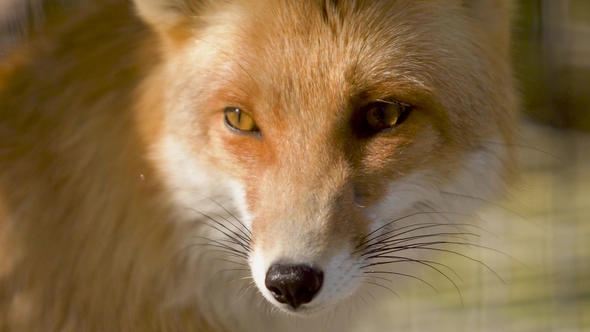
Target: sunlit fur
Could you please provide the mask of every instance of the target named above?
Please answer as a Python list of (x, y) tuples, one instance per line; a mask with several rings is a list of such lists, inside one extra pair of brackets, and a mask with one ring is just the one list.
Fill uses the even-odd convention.
[[(80, 0), (77, 5), (48, 17), (47, 24), (0, 61), (0, 331), (238, 331), (345, 330), (352, 325), (345, 319), (326, 324), (326, 312), (331, 315), (338, 303), (358, 301), (358, 290), (367, 291), (393, 277), (417, 278), (416, 269), (434, 270), (453, 282), (438, 264), (436, 252), (450, 252), (463, 257), (461, 247), (477, 247), (478, 218), (472, 214), (482, 202), (495, 200), (513, 171), (516, 114), (519, 107), (509, 61), (511, 3), (507, 0), (310, 0), (292, 1), (270, 0), (136, 0), (136, 7), (119, 0)], [(293, 310), (275, 301), (264, 285), (266, 270), (275, 262), (311, 264), (324, 270), (324, 286), (311, 302)], [(411, 105), (411, 112), (401, 123), (388, 130), (368, 133), (361, 124), (363, 105), (384, 99)], [(238, 133), (225, 125), (224, 109), (233, 106), (253, 116), (258, 132)]]

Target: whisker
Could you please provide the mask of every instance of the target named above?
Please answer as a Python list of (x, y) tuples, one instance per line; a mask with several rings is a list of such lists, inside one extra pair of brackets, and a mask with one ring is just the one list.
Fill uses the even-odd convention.
[[(405, 246), (394, 248), (389, 252), (381, 253), (386, 254), (398, 252), (409, 249), (416, 250), (427, 250), (431, 251), (444, 252), (457, 255), (465, 258), (469, 260), (477, 263), (483, 266), (495, 275), (502, 283), (506, 284), (506, 282), (492, 269), (487, 265), (481, 261), (458, 252), (451, 250), (439, 248), (435, 248), (427, 247), (428, 245), (447, 244), (459, 244), (457, 243), (448, 242), (442, 241), (438, 241), (440, 242), (427, 243)], [(478, 247), (491, 250), (496, 251), (495, 249), (485, 247), (472, 244), (465, 243), (461, 245), (477, 246)]]
[[(248, 252), (249, 254), (249, 248), (245, 248), (242, 244), (238, 242), (234, 239), (228, 238), (221, 238), (211, 239), (201, 236), (193, 236), (193, 238), (198, 238), (203, 239), (209, 242), (213, 242), (213, 240), (214, 240), (216, 244), (221, 245), (223, 244), (241, 252), (246, 255)], [(237, 245), (239, 247), (231, 246), (233, 245)], [(244, 251), (240, 250), (244, 248)]]
[(395, 292), (389, 288), (383, 285), (376, 283), (377, 282), (363, 281), (366, 283), (381, 287), (388, 290), (393, 293), (396, 297), (401, 300), (401, 297)]
[(439, 193), (446, 195), (457, 197), (460, 197), (470, 199), (482, 202), (502, 209), (524, 220), (537, 226), (538, 227), (547, 231), (552, 231), (547, 228), (533, 221), (514, 211), (502, 205), (482, 198), (474, 196), (462, 194), (443, 191)]
[[(422, 211), (418, 212), (415, 212), (393, 220), (389, 222), (388, 222), (376, 229), (370, 232), (361, 239), (362, 240), (366, 240), (362, 242), (356, 247), (362, 246), (371, 241), (381, 236), (381, 235), (371, 238), (370, 237), (379, 231), (386, 227), (388, 227), (392, 224), (410, 217), (418, 215), (438, 214), (443, 213), (443, 212), (437, 212)], [(472, 217), (471, 215), (462, 213), (448, 212), (444, 212), (445, 213), (453, 215), (466, 216), (468, 216)], [(369, 238), (368, 240), (365, 239)]]
[[(377, 302), (376, 298), (369, 292), (366, 290), (363, 291), (368, 294), (375, 302)], [(368, 308), (369, 307), (368, 303), (365, 301), (363, 297), (361, 297), (361, 299), (365, 304)], [(388, 279), (384, 278), (382, 279), (386, 279), (386, 280)]]
[(434, 233), (430, 234), (425, 234), (419, 235), (400, 238), (399, 239), (383, 241), (374, 245), (380, 245), (361, 254), (361, 256), (367, 256), (372, 259), (372, 256), (368, 256), (373, 254), (381, 252), (386, 251), (399, 245), (399, 244), (417, 240), (426, 238), (439, 237), (445, 237), (463, 239), (463, 237), (454, 235), (470, 235), (476, 237), (480, 237), (476, 234), (468, 233)]
[(414, 279), (419, 281), (427, 285), (432, 288), (432, 289), (438, 293), (440, 292), (434, 287), (434, 286), (423, 279), (409, 274), (402, 273), (390, 271), (376, 271), (370, 270), (368, 271), (364, 271), (364, 273), (371, 274), (375, 273), (378, 274), (384, 274), (400, 276)]
[[(412, 236), (396, 239), (389, 239), (381, 242), (386, 246), (396, 245), (400, 243), (408, 242), (419, 239), (434, 237), (443, 237), (454, 238), (462, 240), (466, 238), (463, 236), (471, 236), (479, 238), (480, 237), (478, 234), (462, 232), (441, 232), (439, 233), (426, 234), (420, 235)], [(469, 242), (464, 242), (467, 243)]]
[(250, 238), (252, 234), (251, 232), (242, 221), (221, 204), (211, 197), (205, 195), (199, 194), (197, 195), (199, 195), (207, 199), (208, 199), (219, 207), (227, 213), (243, 227), (241, 228), (235, 227), (245, 232), (241, 229), (243, 229), (249, 233), (247, 234), (243, 234), (247, 237)]
[(216, 253), (214, 252), (226, 254), (228, 255), (237, 257), (247, 260), (247, 256), (242, 254), (230, 251), (225, 248), (216, 245), (210, 244), (212, 245), (207, 245), (214, 248), (219, 248), (214, 250), (210, 250), (207, 252)]
[[(450, 226), (448, 227), (461, 226), (472, 227), (481, 230), (485, 231), (486, 230), (476, 225), (469, 224), (465, 223), (457, 224), (437, 223), (419, 223), (402, 227), (384, 233), (380, 236), (390, 236), (386, 239), (381, 239), (374, 243), (368, 245), (364, 248), (361, 248), (352, 253), (356, 253), (367, 249), (380, 244), (384, 240), (385, 240), (407, 233), (425, 228), (435, 227), (442, 226)], [(414, 228), (409, 231), (397, 234), (393, 236), (388, 235), (408, 228)], [(465, 230), (463, 230), (467, 233), (474, 234)]]
[[(238, 234), (222, 223), (216, 220), (210, 216), (204, 213), (194, 210), (195, 212), (200, 214), (221, 227), (237, 237), (242, 241), (239, 241), (236, 238), (236, 244), (240, 244), (239, 245), (244, 247), (244, 249), (249, 250), (246, 245), (250, 243), (249, 239), (245, 239), (242, 235)], [(221, 233), (228, 237), (228, 238), (235, 239), (235, 238), (224, 231), (212, 225), (208, 225), (211, 227), (217, 230)], [(207, 225), (209, 224), (205, 223), (203, 223)]]
[(370, 232), (361, 239), (364, 240), (368, 238), (370, 239), (361, 243), (357, 246), (362, 246), (368, 242), (372, 240), (370, 237), (371, 236), (382, 229), (387, 227), (396, 222), (413, 216), (422, 214), (426, 214), (429, 212), (420, 211), (422, 212), (418, 212), (414, 213), (398, 218), (386, 223), (385, 224)]
[(246, 260), (248, 258), (246, 254), (239, 251), (234, 250), (230, 250), (226, 247), (221, 246), (219, 245), (208, 243), (196, 243), (188, 245), (187, 246), (183, 248), (178, 252), (182, 251), (187, 250), (193, 247), (198, 246), (206, 246), (215, 248), (219, 248), (220, 249), (213, 250), (209, 250), (209, 252), (221, 252), (227, 254), (236, 256), (242, 258)]
[[(453, 225), (458, 230), (463, 231), (467, 231), (467, 230), (458, 226), (462, 226), (462, 224), (455, 223), (455, 222), (448, 217), (447, 217), (446, 213), (442, 212), (440, 212), (436, 209), (426, 202), (421, 202), (417, 204), (426, 208), (433, 212), (438, 212), (441, 217), (445, 219), (448, 223)], [(497, 237), (496, 235), (482, 228), (475, 225), (470, 224), (466, 224), (472, 227), (475, 227), (481, 230), (491, 234)], [(469, 215), (470, 217), (479, 221), (485, 222), (485, 221), (478, 217), (473, 215)], [(433, 219), (435, 218), (431, 216), (432, 220)], [(432, 203), (430, 203), (435, 205), (436, 207), (436, 204)]]
[[(432, 202), (421, 202), (422, 204), (433, 211), (440, 213), (445, 219), (449, 220), (450, 223), (460, 226), (467, 226), (474, 227), (496, 238), (500, 237), (496, 234), (488, 230), (487, 229), (474, 224), (457, 224), (452, 221), (445, 216), (446, 212), (441, 212), (437, 210), (434, 207), (441, 208), (438, 205)], [(474, 219), (479, 222), (483, 223), (487, 223), (487, 221), (478, 216), (474, 215), (470, 215), (472, 219)], [(431, 206), (431, 204), (435, 206), (433, 207)]]
[(429, 225), (425, 225), (418, 227), (411, 226), (415, 228), (396, 234), (389, 235), (385, 238), (378, 241), (367, 246), (366, 245), (366, 249), (370, 248), (377, 245), (390, 243), (402, 240), (410, 239), (423, 236), (426, 237), (436, 236), (455, 235), (468, 235), (478, 237), (480, 236), (476, 234), (469, 232), (453, 232), (441, 233), (425, 234), (408, 237), (392, 240), (400, 236), (424, 229), (446, 226), (449, 226), (445, 224), (431, 224)]
[[(217, 230), (227, 237), (228, 239), (232, 240), (231, 243), (236, 244), (247, 252), (250, 252), (250, 249), (248, 245), (243, 243), (238, 239), (237, 239), (226, 233), (222, 231), (216, 227), (211, 225), (208, 226), (212, 227), (212, 228)], [(194, 237), (198, 238), (209, 239), (201, 236), (200, 236), (196, 236)], [(224, 241), (227, 241), (225, 238)]]
[(210, 242), (208, 243), (199, 243), (193, 244), (194, 246), (199, 245), (203, 245), (220, 248), (227, 250), (231, 252), (239, 255), (245, 258), (249, 257), (248, 256), (247, 253), (241, 251), (224, 243), (214, 239), (210, 239), (203, 237), (199, 236), (195, 236), (195, 238), (201, 238), (206, 240)]
[[(237, 265), (242, 266), (242, 268), (241, 270), (243, 271), (245, 266), (248, 266), (242, 262), (239, 262), (233, 261), (229, 259), (220, 258), (216, 258), (213, 260), (228, 262), (228, 263), (232, 263)], [(237, 268), (236, 270), (238, 270)]]
[[(234, 305), (240, 301), (245, 295), (247, 291), (252, 289), (252, 284), (245, 284), (238, 292), (238, 296), (236, 300), (234, 301), (233, 305)], [(251, 297), (254, 298), (254, 296)]]
[(360, 268), (367, 268), (372, 266), (389, 264), (397, 262), (414, 262), (426, 265), (433, 268), (427, 264), (437, 265), (445, 268), (452, 272), (456, 277), (463, 281), (459, 274), (453, 269), (447, 265), (437, 262), (428, 260), (418, 259), (413, 259), (408, 257), (398, 256), (391, 256), (388, 255), (384, 256), (380, 256), (379, 259), (399, 259), (395, 261), (390, 261), (370, 263), (363, 266)]
[(558, 160), (563, 163), (565, 163), (565, 161), (559, 157), (553, 154), (538, 148), (522, 144), (507, 143), (497, 142), (488, 141), (478, 140), (478, 142), (489, 144), (501, 145), (518, 147), (520, 148), (524, 148), (539, 152), (554, 158)]
[[(216, 275), (223, 273), (228, 272), (237, 273), (234, 271), (243, 271), (243, 268), (239, 269), (237, 268), (235, 269), (231, 269), (227, 268), (229, 269), (224, 269), (220, 270), (213, 274), (213, 276), (218, 276)], [(236, 281), (234, 280), (230, 282), (228, 283), (230, 284)]]
[[(398, 252), (404, 250), (411, 249), (415, 247), (417, 248), (432, 245), (457, 245), (467, 247), (476, 247), (485, 249), (503, 254), (504, 253), (496, 249), (468, 242), (448, 241), (433, 241), (429, 242), (424, 242), (412, 243), (405, 245), (400, 246), (399, 243), (393, 243), (387, 246), (378, 249), (374, 249), (374, 253), (379, 253), (379, 254), (366, 257), (369, 259), (377, 257), (380, 255), (387, 254), (391, 252)], [(434, 233), (429, 235), (424, 235), (423, 238), (436, 236)], [(402, 242), (407, 242), (406, 240)]]
[(234, 231), (231, 232), (247, 243), (251, 242), (251, 238), (250, 235), (243, 230), (246, 227), (242, 224), (240, 224), (242, 227), (237, 226), (232, 222), (226, 218), (218, 214), (211, 212), (210, 211), (211, 214), (220, 218), (224, 220), (230, 224), (238, 231), (242, 233), (243, 235), (238, 234)]
[[(430, 210), (432, 212), (437, 212), (437, 210), (430, 206), (425, 202), (419, 202), (415, 204), (416, 207), (422, 211), (424, 211), (423, 207)], [(445, 214), (440, 213), (439, 215), (443, 218), (450, 224), (455, 224), (451, 219), (444, 215)], [(429, 218), (433, 220), (433, 222), (438, 223), (439, 223), (435, 217), (436, 216), (428, 215)], [(455, 226), (457, 229), (462, 230), (461, 228)]]
[(230, 247), (235, 250), (239, 249), (230, 245), (235, 245), (244, 250), (244, 253), (248, 253), (250, 251), (248, 247), (244, 247), (243, 244), (236, 239), (228, 236), (227, 238), (215, 238), (215, 239), (202, 236), (198, 235), (195, 235), (190, 238), (192, 238), (201, 239), (209, 242), (213, 242), (217, 244), (225, 246)]
[[(457, 291), (461, 300), (463, 306), (463, 298), (460, 290), (456, 283), (452, 279), (439, 269), (430, 264), (436, 264), (441, 265), (449, 269), (458, 277), (462, 280), (455, 271), (446, 265), (434, 262), (422, 260), (412, 259), (407, 257), (399, 256), (382, 256), (378, 258), (387, 258), (400, 259), (396, 262), (408, 261), (406, 262), (412, 262), (424, 265), (434, 270), (440, 274), (450, 282), (454, 287)], [(370, 264), (367, 266), (383, 265), (391, 263), (389, 262), (378, 262), (376, 263)]]

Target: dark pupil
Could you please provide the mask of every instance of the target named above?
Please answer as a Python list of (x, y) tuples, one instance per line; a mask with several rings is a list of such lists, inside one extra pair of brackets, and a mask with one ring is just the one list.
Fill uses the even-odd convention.
[(387, 115), (386, 110), (387, 106), (385, 105), (380, 105), (375, 108), (374, 116), (383, 124), (386, 125), (389, 119), (389, 118)]
[(371, 127), (375, 130), (381, 130), (389, 128), (395, 125), (399, 116), (399, 111), (397, 106), (383, 103), (376, 103), (372, 108), (368, 115), (368, 122)]

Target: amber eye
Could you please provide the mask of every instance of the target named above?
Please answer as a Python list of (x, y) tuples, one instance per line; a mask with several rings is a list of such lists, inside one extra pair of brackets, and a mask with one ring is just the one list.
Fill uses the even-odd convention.
[(412, 107), (407, 104), (395, 101), (378, 100), (365, 106), (365, 119), (368, 127), (375, 132), (380, 132), (394, 127), (400, 124), (407, 116)]
[(259, 132), (258, 128), (253, 118), (248, 113), (244, 112), (237, 108), (229, 107), (224, 110), (225, 120), (228, 127), (234, 130), (241, 132)]

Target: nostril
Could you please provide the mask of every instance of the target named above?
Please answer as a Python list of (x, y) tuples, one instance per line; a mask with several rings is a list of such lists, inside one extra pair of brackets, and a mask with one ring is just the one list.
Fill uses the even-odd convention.
[(323, 281), (323, 272), (306, 265), (273, 264), (269, 269), (266, 275), (265, 284), (267, 288), (278, 302), (289, 304), (292, 308), (297, 308), (302, 304), (309, 303), (321, 288)]

